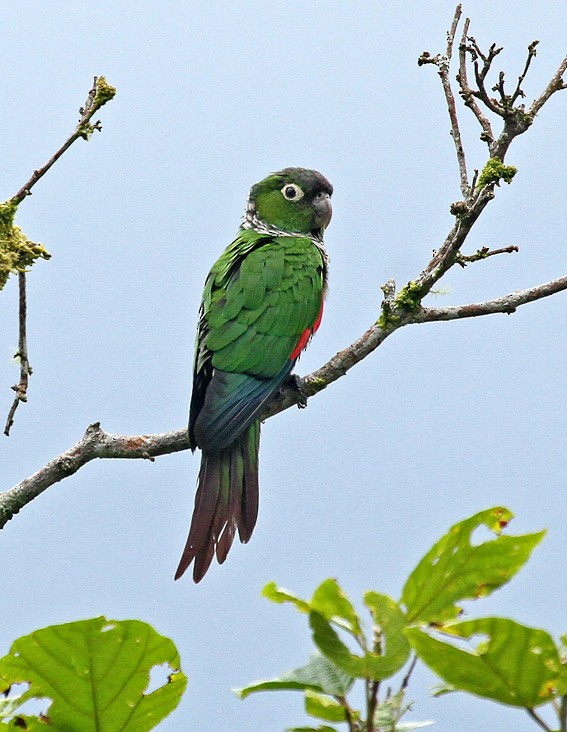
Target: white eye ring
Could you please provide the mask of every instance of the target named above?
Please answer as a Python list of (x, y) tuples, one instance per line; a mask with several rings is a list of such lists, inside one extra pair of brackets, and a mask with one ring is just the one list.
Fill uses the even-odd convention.
[(289, 201), (297, 201), (301, 199), (304, 195), (303, 191), (297, 184), (291, 183), (286, 183), (281, 190), (282, 195)]

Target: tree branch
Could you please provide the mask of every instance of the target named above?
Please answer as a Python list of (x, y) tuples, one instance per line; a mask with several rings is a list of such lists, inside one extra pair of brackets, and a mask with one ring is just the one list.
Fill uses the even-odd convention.
[(89, 462), (97, 458), (153, 459), (157, 456), (185, 450), (189, 447), (186, 430), (149, 435), (129, 436), (116, 435), (104, 432), (97, 422), (88, 427), (83, 437), (72, 447), (52, 460), (31, 476), (0, 495), (0, 529), (4, 526), (19, 510), (49, 487), (72, 475)]
[[(422, 307), (422, 301), (436, 283), (452, 266), (483, 259), (494, 254), (513, 251), (515, 247), (492, 250), (480, 249), (475, 255), (463, 256), (460, 251), (472, 227), (486, 206), (495, 196), (495, 187), (502, 178), (509, 183), (515, 170), (501, 164), (512, 140), (530, 127), (536, 114), (553, 93), (567, 87), (563, 80), (567, 65), (566, 58), (540, 97), (536, 99), (527, 113), (522, 106), (505, 109), (495, 99), (486, 104), (484, 82), (493, 60), (500, 50), (493, 43), (487, 54), (483, 54), (474, 39), (468, 38), (471, 45), (467, 45), (468, 19), (459, 49), (459, 82), (464, 103), (471, 108), (481, 125), (493, 159), (487, 175), (475, 176), (463, 200), (453, 204), (450, 209), (456, 220), (446, 239), (417, 278), (408, 282), (396, 295), (395, 283), (390, 279), (383, 287), (384, 296), (380, 318), (359, 339), (338, 353), (319, 369), (290, 385), (286, 384), (273, 398), (261, 416), (264, 420), (292, 406), (304, 404), (305, 398), (315, 395), (337, 380), (379, 347), (393, 332), (409, 324), (454, 320), (498, 313), (512, 313), (522, 305), (567, 290), (567, 276), (481, 303), (447, 307)], [(75, 445), (13, 488), (0, 495), (0, 529), (4, 526), (20, 509), (49, 487), (74, 473), (95, 458), (152, 459), (158, 456), (189, 449), (186, 430), (151, 435), (125, 436), (105, 433), (96, 422), (89, 426), (83, 438)], [(504, 118), (504, 127), (499, 137), (494, 141), (490, 124), (475, 99), (480, 99), (489, 109)], [(466, 71), (466, 52), (471, 55), (480, 91), (468, 87)], [(458, 7), (448, 37), (448, 53), (449, 61), (460, 14)], [(533, 57), (535, 47), (529, 46), (529, 56), (514, 93), (516, 97)], [(424, 52), (420, 58), (421, 63), (439, 65), (441, 57)], [(466, 170), (457, 152), (462, 184)], [(32, 178), (22, 189), (24, 195), (36, 181)], [(447, 104), (451, 108), (451, 98), (446, 96)]]
[[(100, 121), (92, 122), (92, 118), (100, 108), (113, 98), (116, 92), (115, 88), (109, 85), (104, 76), (94, 77), (93, 86), (89, 93), (84, 106), (79, 109), (80, 118), (75, 130), (64, 143), (51, 157), (44, 166), (34, 171), (30, 178), (9, 201), (3, 205), (11, 209), (11, 222), (18, 206), (27, 196), (31, 195), (34, 186), (77, 139), (81, 138), (87, 140), (94, 131), (101, 129)], [(16, 410), (21, 402), (27, 402), (27, 393), (29, 378), (32, 372), (28, 359), (26, 328), (27, 309), (26, 300), (26, 275), (23, 266), (18, 273), (19, 283), (19, 342), (17, 356), (20, 361), (20, 378), (19, 383), (11, 388), (16, 392), (16, 396), (9, 411), (5, 425), (4, 434), (9, 437)], [(50, 256), (44, 252), (42, 256)]]
[[(381, 345), (388, 336), (405, 325), (461, 319), (499, 313), (511, 314), (521, 305), (567, 290), (567, 276), (495, 299), (475, 304), (440, 308), (421, 307), (416, 311), (382, 326), (378, 324), (371, 326), (357, 341), (338, 353), (321, 368), (299, 380), (300, 393), (295, 387), (285, 388), (273, 398), (267, 410), (262, 416), (264, 420), (300, 403), (301, 395), (312, 397), (337, 380)], [(156, 457), (189, 449), (186, 429), (164, 433), (130, 436), (111, 434), (102, 430), (98, 422), (88, 427), (83, 438), (72, 447), (48, 463), (35, 473), (0, 495), (0, 530), (24, 506), (51, 486), (72, 475), (93, 459), (145, 459), (152, 460)]]
[(14, 422), (14, 417), (16, 410), (20, 402), (27, 402), (27, 392), (29, 377), (32, 371), (28, 358), (26, 323), (27, 308), (26, 287), (26, 276), (25, 272), (18, 272), (19, 296), (19, 336), (18, 349), (16, 356), (20, 362), (20, 379), (18, 383), (12, 387), (16, 394), (8, 415), (5, 426), (4, 434), (9, 437), (10, 429)]
[(104, 76), (94, 77), (93, 86), (89, 93), (84, 107), (79, 108), (80, 118), (75, 130), (51, 157), (44, 166), (34, 171), (30, 178), (12, 198), (11, 202), (18, 206), (27, 196), (31, 194), (31, 190), (34, 186), (54, 164), (71, 146), (74, 142), (80, 138), (87, 140), (94, 131), (102, 129), (100, 121), (90, 122), (97, 111), (115, 96), (116, 89), (108, 84)]

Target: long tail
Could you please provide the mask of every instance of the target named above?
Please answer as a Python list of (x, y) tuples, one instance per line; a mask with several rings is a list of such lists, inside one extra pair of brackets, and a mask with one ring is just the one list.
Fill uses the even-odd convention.
[(175, 577), (180, 578), (194, 560), (193, 579), (197, 583), (204, 577), (215, 554), (220, 565), (225, 561), (237, 530), (241, 542), (246, 543), (250, 539), (256, 522), (258, 510), (258, 460), (260, 421), (253, 422), (230, 446), (218, 451), (203, 452), (194, 509), (189, 534)]

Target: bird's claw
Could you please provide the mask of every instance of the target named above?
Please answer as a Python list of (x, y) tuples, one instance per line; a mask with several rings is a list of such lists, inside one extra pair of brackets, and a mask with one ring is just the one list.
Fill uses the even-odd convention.
[(288, 389), (293, 390), (296, 394), (298, 408), (302, 409), (307, 406), (307, 397), (303, 391), (301, 378), (295, 374), (290, 374), (285, 379), (282, 385), (282, 389)]

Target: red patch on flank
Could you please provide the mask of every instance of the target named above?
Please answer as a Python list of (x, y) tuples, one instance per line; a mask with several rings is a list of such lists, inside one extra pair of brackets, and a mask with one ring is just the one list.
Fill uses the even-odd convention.
[(290, 359), (293, 360), (297, 358), (306, 346), (310, 338), (318, 329), (321, 323), (323, 314), (323, 302), (322, 304), (319, 313), (312, 327), (305, 329), (300, 337), (296, 346), (290, 355)]

